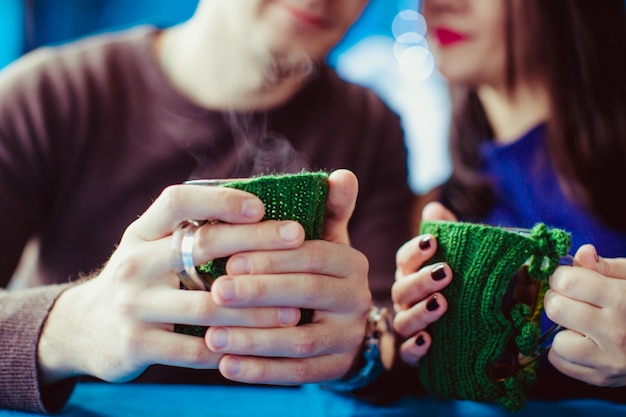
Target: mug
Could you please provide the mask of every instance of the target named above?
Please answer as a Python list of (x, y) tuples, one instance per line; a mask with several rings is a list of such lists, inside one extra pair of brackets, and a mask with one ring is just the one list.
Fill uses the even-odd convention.
[[(262, 220), (291, 220), (299, 222), (305, 230), (305, 240), (322, 238), (328, 189), (328, 173), (322, 171), (310, 172), (303, 171), (295, 174), (275, 174), (244, 178), (222, 180), (206, 179), (185, 181), (185, 184), (204, 186), (217, 186), (233, 188), (249, 192), (260, 198), (265, 207), (265, 214)], [(211, 260), (203, 264), (196, 265), (192, 255), (193, 241), (196, 230), (200, 227), (209, 227), (213, 220), (187, 220), (179, 225), (174, 234), (172, 250), (172, 267), (176, 272), (184, 288), (192, 290), (210, 290), (212, 283), (220, 276), (224, 275), (228, 257)], [(175, 331), (198, 336), (203, 336), (207, 328), (202, 326), (176, 325)], [(308, 309), (301, 309), (302, 314), (299, 324), (310, 323), (314, 312)]]
[(571, 244), (571, 234), (559, 229), (549, 229), (544, 223), (538, 223), (531, 230), (498, 227), (472, 223), (439, 221), (423, 221), (420, 233), (433, 235), (437, 240), (437, 252), (428, 263), (445, 262), (451, 267), (454, 276), (449, 285), (441, 291), (448, 301), (448, 311), (428, 328), (433, 340), (429, 350), (419, 363), (419, 376), (422, 383), (430, 393), (438, 397), (498, 403), (506, 409), (514, 411), (524, 408), (526, 393), (535, 381), (536, 359), (545, 348), (548, 341), (560, 327), (555, 327), (542, 336), (540, 329), (540, 319), (544, 295), (548, 287), (548, 278), (560, 263), (569, 263), (567, 253)]

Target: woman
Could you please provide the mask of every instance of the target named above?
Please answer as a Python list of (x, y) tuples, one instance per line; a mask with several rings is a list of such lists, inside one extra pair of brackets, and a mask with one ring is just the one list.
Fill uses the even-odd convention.
[[(531, 394), (536, 398), (555, 398), (559, 396), (598, 396), (624, 401), (624, 389), (598, 388), (626, 386), (626, 305), (626, 260), (618, 258), (626, 255), (626, 200), (617, 197), (626, 176), (626, 87), (626, 33), (625, 6), (623, 0), (607, 0), (600, 4), (581, 0), (544, 1), (540, 0), (423, 0), (423, 12), (428, 25), (428, 38), (439, 69), (449, 83), (453, 106), (451, 149), (455, 171), (449, 181), (432, 193), (439, 202), (425, 207), (422, 219), (455, 219), (503, 226), (530, 227), (540, 221), (572, 232), (572, 251), (576, 251), (574, 267), (558, 268), (550, 279), (551, 290), (545, 295), (544, 308), (547, 317), (568, 329), (556, 335), (551, 349), (538, 368), (538, 381)], [(426, 327), (444, 314), (450, 302), (439, 292), (454, 278), (449, 266), (420, 268), (436, 251), (436, 240), (426, 234), (410, 241), (398, 251), (396, 279), (392, 292), (397, 313), (393, 327), (406, 338), (399, 351), (404, 361), (417, 366), (433, 341)]]

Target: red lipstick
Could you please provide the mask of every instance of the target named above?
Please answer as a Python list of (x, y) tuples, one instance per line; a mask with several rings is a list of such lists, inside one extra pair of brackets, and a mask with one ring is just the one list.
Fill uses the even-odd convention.
[(447, 46), (461, 42), (468, 38), (464, 35), (447, 28), (442, 27), (434, 29), (434, 36), (438, 43), (442, 46)]

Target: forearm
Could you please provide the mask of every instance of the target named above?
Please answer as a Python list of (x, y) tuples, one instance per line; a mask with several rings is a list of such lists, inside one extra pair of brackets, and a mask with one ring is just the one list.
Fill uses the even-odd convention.
[(69, 398), (73, 385), (70, 383), (49, 388), (55, 390), (54, 395), (46, 395), (41, 384), (37, 360), (39, 337), (49, 311), (57, 298), (70, 284), (34, 288), (27, 290), (14, 292), (6, 291), (0, 292), (0, 408), (6, 408), (37, 412), (50, 412), (59, 410)]

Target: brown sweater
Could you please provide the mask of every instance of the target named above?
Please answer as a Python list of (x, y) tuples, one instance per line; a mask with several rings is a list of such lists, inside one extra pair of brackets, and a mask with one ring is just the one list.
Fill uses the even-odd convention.
[[(99, 267), (109, 257), (125, 228), (150, 205), (164, 187), (191, 178), (218, 178), (258, 174), (251, 156), (263, 155), (261, 143), (284, 141), (299, 157), (276, 158), (280, 151), (274, 149), (264, 153), (274, 159), (263, 167), (282, 170), (350, 168), (359, 178), (359, 198), (350, 226), (352, 243), (370, 259), (370, 282), (375, 299), (389, 304), (396, 249), (409, 238), (409, 215), (412, 196), (407, 183), (406, 154), (399, 119), (369, 90), (342, 82), (328, 67), (322, 66), (309, 84), (287, 104), (262, 114), (228, 115), (203, 109), (185, 99), (169, 85), (153, 55), (154, 28), (142, 27), (119, 33), (103, 35), (60, 47), (37, 50), (0, 73), (0, 284), (0, 302), (0, 407), (37, 411), (60, 409), (71, 393), (72, 381), (42, 391), (38, 384), (36, 354), (39, 333), (48, 312), (65, 285), (50, 285), (68, 282)], [(139, 379), (154, 381), (213, 381), (221, 383), (216, 371), (197, 371), (152, 367)], [(32, 254), (17, 267), (23, 251), (29, 241)], [(238, 132), (248, 138), (245, 146)]]

